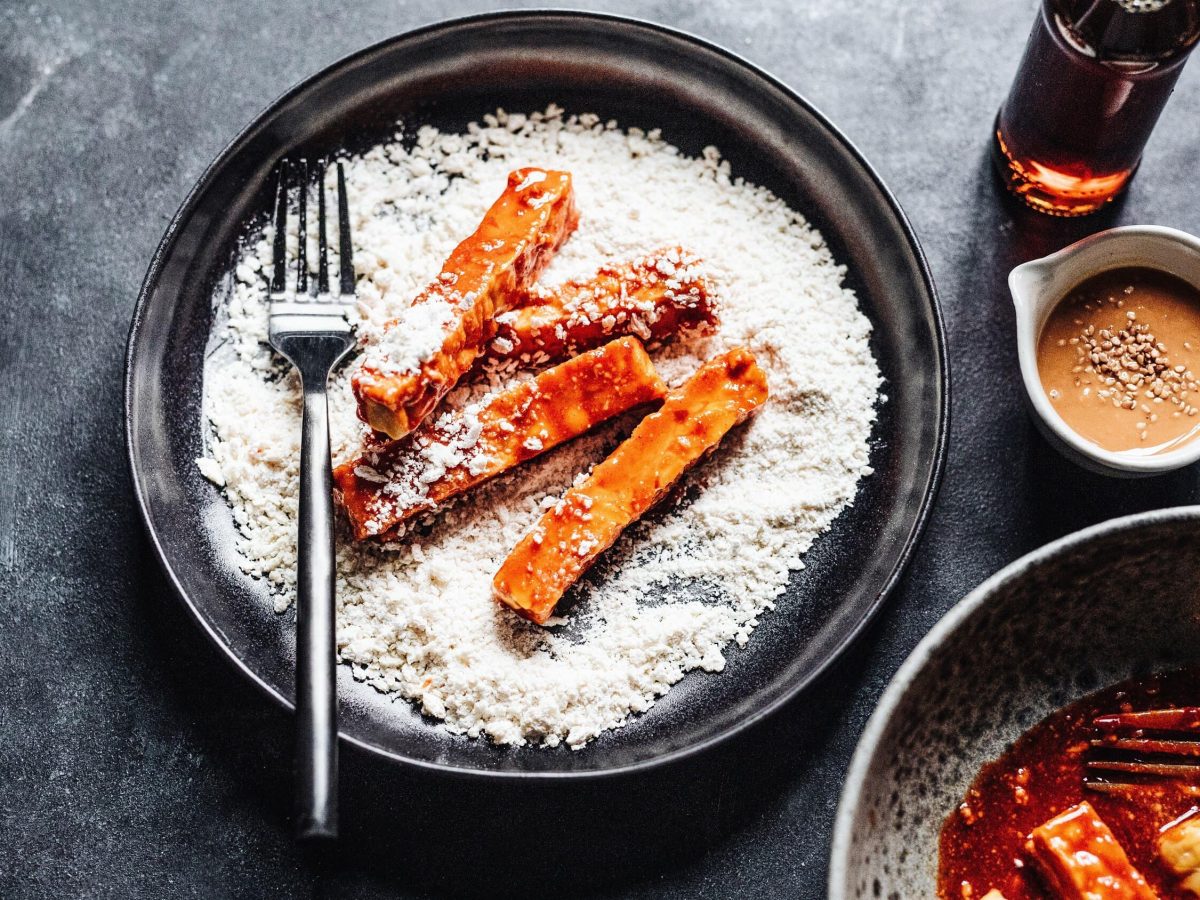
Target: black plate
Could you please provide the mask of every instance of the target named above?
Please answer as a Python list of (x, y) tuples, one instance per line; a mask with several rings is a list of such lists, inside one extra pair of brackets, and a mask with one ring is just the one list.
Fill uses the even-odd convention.
[(134, 316), (126, 360), (126, 428), (134, 483), (151, 538), (173, 584), (210, 638), (257, 684), (288, 707), (293, 694), (294, 613), (275, 615), (262, 585), (242, 575), (235, 564), (233, 522), (219, 493), (199, 475), (193, 461), (202, 451), (201, 382), (214, 288), (226, 274), (242, 228), (267, 207), (266, 178), (278, 158), (299, 148), (311, 153), (364, 145), (389, 134), (396, 119), (457, 129), (497, 107), (526, 112), (554, 102), (569, 110), (617, 118), (623, 126), (657, 127), (689, 155), (715, 143), (732, 163), (734, 172), (773, 190), (822, 230), (875, 327), (872, 346), (887, 381), (871, 456), (877, 472), (863, 483), (855, 503), (814, 546), (774, 612), (766, 614), (747, 648), (731, 650), (725, 673), (689, 675), (646, 714), (579, 751), (501, 748), (444, 733), (407, 704), (353, 681), (346, 666), (338, 673), (343, 738), (405, 763), (487, 775), (592, 775), (658, 763), (696, 751), (747, 726), (796, 694), (839, 654), (878, 608), (912, 552), (939, 481), (948, 414), (947, 374), (941, 313), (918, 243), (894, 199), (855, 149), (816, 110), (781, 84), (727, 51), (661, 27), (603, 15), (537, 12), (488, 15), (436, 25), (383, 42), (341, 61), (287, 93), (232, 142), (201, 178), (170, 225), (149, 269)]

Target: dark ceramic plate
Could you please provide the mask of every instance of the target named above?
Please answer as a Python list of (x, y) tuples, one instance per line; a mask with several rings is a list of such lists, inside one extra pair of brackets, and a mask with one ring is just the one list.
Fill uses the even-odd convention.
[(199, 476), (193, 461), (202, 451), (201, 382), (214, 290), (227, 272), (240, 232), (267, 207), (266, 177), (279, 157), (299, 149), (311, 154), (367, 144), (392, 132), (396, 119), (458, 129), (496, 107), (530, 111), (554, 102), (572, 111), (615, 117), (625, 126), (657, 127), (689, 155), (716, 144), (740, 175), (771, 188), (822, 230), (875, 327), (873, 348), (888, 383), (873, 441), (874, 476), (864, 481), (855, 503), (815, 545), (774, 612), (765, 616), (747, 648), (731, 651), (725, 673), (689, 675), (649, 712), (580, 751), (501, 748), (444, 733), (404, 703), (354, 682), (345, 666), (339, 675), (341, 729), (344, 739), (409, 764), (484, 774), (593, 775), (657, 763), (699, 750), (747, 726), (794, 696), (837, 656), (878, 608), (913, 550), (939, 480), (948, 408), (944, 336), (934, 288), (917, 242), (895, 200), (854, 148), (813, 107), (767, 75), (721, 49), (665, 28), (602, 15), (540, 12), (490, 15), (437, 25), (389, 40), (345, 59), (290, 91), (233, 141), (201, 178), (169, 227), (148, 272), (132, 323), (126, 370), (127, 437), (134, 483), (151, 538), (171, 580), (207, 634), (245, 673), (279, 702), (292, 705), (294, 614), (275, 615), (263, 586), (240, 574), (233, 554), (233, 522), (219, 493)]

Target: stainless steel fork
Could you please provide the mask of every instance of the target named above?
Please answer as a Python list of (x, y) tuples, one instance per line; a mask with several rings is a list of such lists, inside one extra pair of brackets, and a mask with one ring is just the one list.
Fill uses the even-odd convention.
[(1174, 782), (1180, 790), (1193, 796), (1200, 796), (1200, 707), (1174, 708), (1100, 715), (1092, 721), (1099, 735), (1090, 741), (1089, 753), (1085, 759), (1084, 786), (1092, 790), (1109, 793), (1123, 793)]
[[(354, 347), (354, 336), (345, 314), (355, 292), (345, 176), (340, 161), (337, 165), (339, 244), (339, 277), (337, 293), (330, 291), (324, 184), (326, 165), (317, 164), (318, 269), (315, 281), (309, 277), (307, 250), (309, 168), (306, 160), (282, 161), (277, 168), (269, 336), (271, 345), (295, 366), (303, 380), (303, 408), (298, 543), (296, 683), (297, 738), (295, 762), (296, 833), (299, 838), (334, 838), (337, 833), (337, 758), (335, 608), (335, 558), (330, 445), (326, 388), (331, 369)], [(290, 183), (296, 184), (299, 245), (294, 284), (289, 285), (286, 244)]]

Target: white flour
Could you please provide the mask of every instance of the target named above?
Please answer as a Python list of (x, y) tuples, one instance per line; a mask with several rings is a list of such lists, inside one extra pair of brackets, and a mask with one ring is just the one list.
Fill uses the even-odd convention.
[[(677, 385), (703, 360), (735, 344), (752, 348), (767, 373), (772, 397), (758, 416), (688, 477), (687, 500), (631, 528), (544, 629), (519, 619), (491, 599), (491, 578), (512, 546), (569, 484), (608, 453), (633, 424), (626, 417), (470, 493), (433, 523), (388, 549), (352, 545), (344, 529), (339, 533), (338, 648), (360, 680), (411, 699), (451, 731), (503, 742), (579, 746), (651, 705), (689, 670), (721, 671), (729, 642), (745, 644), (812, 542), (853, 499), (858, 479), (868, 474), (868, 440), (881, 377), (868, 348), (869, 326), (818, 233), (771, 193), (734, 178), (714, 147), (690, 160), (658, 136), (554, 109), (529, 116), (498, 113), (460, 135), (421, 129), (411, 150), (393, 142), (346, 161), (361, 310), (358, 335), (367, 342), (433, 278), (456, 243), (472, 232), (514, 167), (539, 166), (572, 171), (582, 222), (541, 279), (545, 285), (589, 274), (606, 261), (636, 257), (648, 249), (677, 244), (698, 254), (721, 300), (722, 324), (716, 335), (673, 344), (652, 354), (665, 380)], [(281, 611), (293, 598), (300, 411), (297, 383), (266, 346), (268, 239), (251, 247), (237, 267), (237, 283), (214, 327), (214, 352), (206, 374), (204, 405), (214, 433), (203, 473), (224, 488), (237, 523), (245, 572), (269, 580)], [(362, 438), (345, 369), (330, 386), (335, 461), (349, 458)], [(480, 393), (460, 389), (448, 401), (461, 408)]]

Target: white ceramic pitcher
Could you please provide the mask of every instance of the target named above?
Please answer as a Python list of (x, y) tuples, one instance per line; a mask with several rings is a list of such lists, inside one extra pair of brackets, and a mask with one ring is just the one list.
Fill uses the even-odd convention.
[(1200, 290), (1200, 238), (1172, 228), (1159, 226), (1124, 226), (1097, 233), (1048, 256), (1019, 265), (1009, 273), (1009, 285), (1016, 311), (1018, 354), (1024, 386), (1041, 432), (1066, 456), (1089, 470), (1128, 477), (1148, 476), (1176, 469), (1200, 460), (1200, 436), (1174, 450), (1157, 453), (1138, 450), (1108, 451), (1072, 430), (1053, 407), (1042, 386), (1037, 364), (1037, 345), (1040, 333), (1055, 305), (1084, 280), (1105, 271), (1125, 267), (1148, 267), (1168, 272), (1188, 282)]

